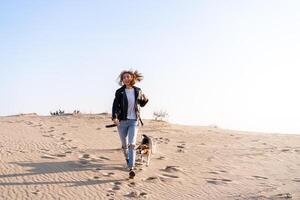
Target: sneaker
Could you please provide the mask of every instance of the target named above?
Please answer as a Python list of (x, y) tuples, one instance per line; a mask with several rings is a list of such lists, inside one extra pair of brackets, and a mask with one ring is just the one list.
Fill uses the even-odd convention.
[(129, 172), (129, 179), (133, 179), (135, 176), (135, 172), (131, 169)]

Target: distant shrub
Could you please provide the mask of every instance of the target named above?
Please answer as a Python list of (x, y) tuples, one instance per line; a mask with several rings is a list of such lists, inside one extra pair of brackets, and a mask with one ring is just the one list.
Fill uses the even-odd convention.
[(164, 120), (170, 115), (166, 112), (168, 111), (159, 110), (161, 111), (155, 111), (153, 114), (154, 120), (158, 121), (159, 120), (163, 121)]

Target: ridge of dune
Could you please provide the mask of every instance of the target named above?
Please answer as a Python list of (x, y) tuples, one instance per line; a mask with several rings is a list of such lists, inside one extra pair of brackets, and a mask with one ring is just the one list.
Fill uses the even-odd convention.
[(140, 128), (138, 139), (140, 142), (142, 133), (154, 137), (156, 152), (152, 155), (149, 168), (137, 161), (137, 177), (133, 180), (126, 179), (128, 175), (120, 148), (120, 142), (116, 128), (105, 128), (111, 121), (109, 113), (72, 115), (66, 116), (39, 116), (33, 113), (12, 116), (0, 117), (0, 199), (131, 199), (135, 198), (144, 199), (263, 199), (300, 199), (300, 135), (274, 134), (264, 134), (227, 130), (212, 126), (186, 126), (151, 120), (144, 120), (145, 125)]

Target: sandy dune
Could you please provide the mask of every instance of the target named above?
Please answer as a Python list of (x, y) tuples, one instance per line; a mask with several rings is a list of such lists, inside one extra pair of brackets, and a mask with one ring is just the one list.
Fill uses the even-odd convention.
[(268, 134), (261, 134), (220, 129), (215, 127), (199, 127), (175, 125), (164, 122), (145, 120), (145, 126), (140, 128), (138, 140), (141, 141), (141, 134), (146, 134), (156, 139), (156, 153), (152, 156), (150, 166), (137, 165), (137, 177), (133, 180), (127, 180), (128, 175), (120, 148), (120, 144), (116, 128), (106, 129), (105, 125), (111, 123), (110, 117), (104, 114), (100, 115), (58, 116), (45, 117), (32, 114), (6, 117), (0, 117), (0, 199), (138, 199), (265, 199), (300, 199), (300, 135)]

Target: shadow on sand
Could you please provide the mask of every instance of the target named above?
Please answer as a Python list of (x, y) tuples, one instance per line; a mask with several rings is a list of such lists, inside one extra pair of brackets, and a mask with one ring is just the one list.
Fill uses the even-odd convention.
[[(70, 181), (66, 180), (58, 181), (57, 180), (53, 181), (25, 181), (25, 177), (32, 176), (47, 176), (50, 174), (66, 173), (73, 172), (94, 171), (96, 170), (100, 172), (103, 170), (116, 171), (128, 171), (120, 164), (112, 164), (92, 163), (82, 164), (77, 161), (70, 161), (56, 162), (51, 162), (12, 162), (9, 164), (17, 165), (25, 168), (29, 168), (26, 173), (19, 173), (0, 175), (0, 186), (13, 186), (36, 185), (41, 185), (62, 184), (66, 184), (70, 187), (82, 186), (91, 185), (102, 184), (119, 181), (124, 181), (127, 179), (116, 179), (106, 180), (112, 177), (102, 177), (106, 179), (99, 179), (94, 179), (96, 180), (91, 179), (85, 180), (74, 180), (74, 177), (69, 177)], [(24, 177), (18, 182), (3, 182), (3, 178), (19, 178)], [(72, 174), (68, 175), (63, 175), (67, 177), (72, 176)], [(51, 179), (51, 175), (47, 178)], [(34, 179), (33, 177), (28, 180)]]

